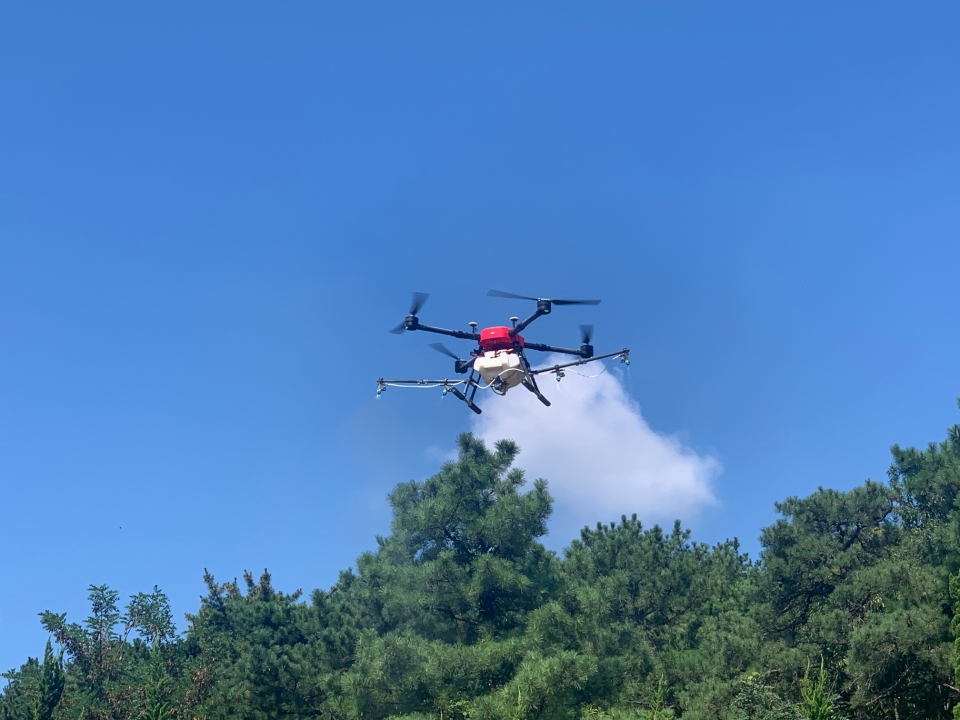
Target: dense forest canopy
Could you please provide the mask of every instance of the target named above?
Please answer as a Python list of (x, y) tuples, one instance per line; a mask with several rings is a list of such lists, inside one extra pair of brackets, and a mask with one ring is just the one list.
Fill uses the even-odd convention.
[(922, 450), (895, 448), (887, 482), (868, 482), (846, 493), (822, 488), (806, 498), (791, 497), (776, 506), (782, 518), (762, 531), (760, 558), (752, 562), (732, 540), (711, 547), (694, 541), (679, 522), (671, 529), (645, 528), (635, 516), (585, 529), (560, 557), (540, 544), (553, 503), (544, 480), (527, 489), (522, 471), (512, 468), (519, 448), (504, 440), (491, 449), (469, 434), (459, 437), (459, 457), (427, 481), (400, 484), (388, 497), (393, 510), (392, 529), (327, 591), (283, 593), (273, 587), (269, 574), (223, 583), (206, 574), (207, 593), (182, 634), (176, 633), (167, 598), (161, 590), (135, 595), (125, 605), (109, 586), (90, 586), (91, 615), (80, 623), (54, 612), (41, 612), (40, 623), (51, 634), (43, 655), (4, 675), (9, 683), (0, 698), (0, 719), (325, 718), (332, 720), (508, 720), (664, 719), (712, 720), (829, 718), (915, 720), (953, 717), (960, 698), (955, 679), (960, 585), (960, 426), (953, 426), (945, 441)]

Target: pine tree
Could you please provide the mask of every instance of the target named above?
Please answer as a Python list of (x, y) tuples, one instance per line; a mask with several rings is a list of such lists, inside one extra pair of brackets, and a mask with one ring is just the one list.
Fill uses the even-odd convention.
[(42, 661), (33, 658), (4, 676), (9, 683), (0, 695), (0, 720), (227, 718), (321, 718), (332, 720), (730, 720), (855, 718), (862, 720), (960, 719), (960, 486), (960, 427), (954, 426), (944, 442), (918, 449), (894, 447), (888, 484), (868, 482), (845, 492), (821, 489), (806, 498), (789, 498), (777, 506), (783, 517), (761, 533), (763, 551), (757, 563), (740, 554), (736, 540), (707, 547), (680, 527), (645, 529), (636, 517), (585, 529), (560, 558), (541, 545), (552, 503), (544, 480), (526, 487), (513, 442), (499, 442), (492, 450), (468, 434), (458, 439), (458, 458), (425, 481), (400, 484), (388, 497), (393, 510), (391, 530), (327, 591), (283, 593), (275, 588), (268, 573), (222, 584), (206, 573), (207, 592), (183, 636), (176, 633), (168, 600), (159, 588), (133, 596), (122, 614), (117, 593), (104, 586), (90, 586), (91, 613), (83, 623), (68, 622), (65, 614), (44, 612), (40, 619), (61, 651), (48, 641)]

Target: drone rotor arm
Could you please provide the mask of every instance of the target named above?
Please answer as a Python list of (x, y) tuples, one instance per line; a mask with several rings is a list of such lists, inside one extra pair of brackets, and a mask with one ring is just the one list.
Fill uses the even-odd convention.
[(579, 360), (530, 371), (529, 374), (533, 376), (549, 372), (554, 372), (569, 367), (584, 365), (599, 360), (619, 357), (625, 361), (629, 361), (630, 349), (624, 348), (623, 350), (587, 358), (583, 358)]
[(417, 329), (460, 339), (473, 340), (471, 341), (479, 342), (480, 337), (479, 333), (456, 330), (451, 330), (422, 324), (418, 324)]
[(583, 357), (582, 350), (566, 348), (539, 343), (528, 342), (524, 341), (524, 350), (533, 350), (543, 352), (549, 352), (572, 355)]
[(548, 312), (538, 307), (537, 311), (535, 312), (529, 317), (519, 323), (509, 331), (509, 335), (512, 337), (519, 333), (534, 321)]

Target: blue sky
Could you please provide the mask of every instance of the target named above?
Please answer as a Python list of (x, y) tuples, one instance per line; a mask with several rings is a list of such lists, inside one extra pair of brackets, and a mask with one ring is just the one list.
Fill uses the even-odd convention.
[(773, 520), (775, 499), (885, 476), (890, 444), (926, 444), (958, 420), (960, 220), (960, 8), (954, 3), (665, 3), (513, 4), (318, 4), (8, 5), (0, 9), (0, 542), (5, 551), (0, 593), (0, 669), (43, 651), (37, 612), (48, 608), (84, 618), (86, 585), (108, 583), (126, 595), (158, 585), (170, 594), (178, 617), (197, 607), (205, 567), (223, 580), (268, 567), (282, 589), (327, 587), (390, 523), (384, 495), (396, 482), (429, 475), (472, 419), (462, 406), (435, 393), (391, 393), (375, 401), (375, 377), (445, 373), (447, 364), (420, 335), (390, 336), (414, 289), (433, 293), (421, 319), (450, 326), (497, 323), (527, 308), (483, 296), (490, 286), (530, 295), (603, 297), (598, 308), (569, 308), (539, 322), (528, 334), (545, 342), (573, 343), (578, 322), (595, 322), (597, 349), (632, 347), (634, 364), (621, 381), (651, 429), (720, 464), (709, 504), (688, 518), (699, 540), (737, 536), (755, 553), (759, 528)]

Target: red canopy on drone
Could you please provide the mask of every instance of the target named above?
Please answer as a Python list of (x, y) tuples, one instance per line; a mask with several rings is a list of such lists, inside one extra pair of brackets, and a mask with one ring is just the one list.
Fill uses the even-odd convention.
[(524, 345), (524, 339), (518, 334), (510, 337), (510, 328), (503, 326), (497, 326), (483, 329), (480, 334), (479, 345), (485, 352), (499, 350), (505, 350), (512, 349), (515, 342), (522, 348)]

